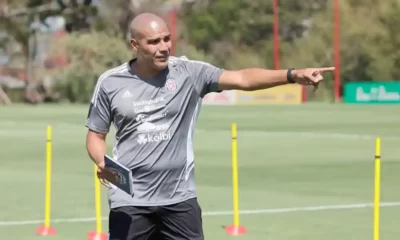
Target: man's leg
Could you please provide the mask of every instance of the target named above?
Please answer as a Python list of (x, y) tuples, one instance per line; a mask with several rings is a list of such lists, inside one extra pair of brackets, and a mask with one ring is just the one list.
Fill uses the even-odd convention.
[(155, 217), (156, 217), (155, 212), (153, 208), (145, 207), (141, 207), (126, 206), (113, 209), (111, 209), (109, 216), (109, 240), (147, 240), (152, 239), (155, 234), (156, 230)]
[(202, 211), (197, 201), (197, 197), (183, 202), (171, 205), (161, 207), (159, 212), (160, 216), (160, 222), (159, 226), (160, 234), (164, 237), (161, 239), (168, 240), (203, 240), (204, 238), (202, 224)]

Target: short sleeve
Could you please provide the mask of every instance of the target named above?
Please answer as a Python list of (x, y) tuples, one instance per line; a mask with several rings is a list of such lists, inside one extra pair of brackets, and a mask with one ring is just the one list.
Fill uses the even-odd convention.
[(219, 79), (221, 75), (224, 70), (213, 65), (212, 64), (200, 61), (187, 60), (185, 62), (188, 73), (190, 77), (194, 83), (196, 90), (199, 94), (201, 98), (202, 97), (211, 92), (220, 92), (218, 89), (218, 85)]
[(90, 105), (87, 117), (86, 127), (93, 131), (101, 133), (108, 133), (109, 131), (112, 120), (111, 115), (111, 105), (107, 94), (100, 82), (94, 91), (92, 99)]

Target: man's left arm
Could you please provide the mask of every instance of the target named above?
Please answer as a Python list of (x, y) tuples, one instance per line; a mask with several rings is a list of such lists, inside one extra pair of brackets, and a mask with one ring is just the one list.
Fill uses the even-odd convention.
[(265, 89), (277, 86), (294, 83), (305, 85), (313, 85), (316, 90), (319, 84), (323, 79), (322, 73), (329, 72), (334, 71), (335, 67), (319, 68), (291, 69), (285, 70), (273, 70), (257, 68), (249, 68), (238, 70), (224, 70), (206, 62), (186, 60), (188, 61), (184, 61), (188, 74), (192, 77), (196, 89), (201, 97), (211, 92), (219, 92), (225, 90), (236, 90), (251, 91)]
[(218, 83), (218, 90), (228, 90), (235, 89), (247, 91), (251, 91), (265, 89), (277, 86), (293, 83), (297, 83), (303, 85), (313, 85), (316, 89), (319, 83), (323, 80), (322, 74), (326, 72), (330, 72), (334, 71), (334, 67), (330, 67), (326, 68), (308, 68), (304, 69), (282, 70), (273, 70), (257, 68), (250, 68), (234, 71), (225, 70), (220, 76)]

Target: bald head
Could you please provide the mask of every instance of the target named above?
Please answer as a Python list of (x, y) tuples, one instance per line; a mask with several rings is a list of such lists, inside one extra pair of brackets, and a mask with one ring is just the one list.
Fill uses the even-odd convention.
[(147, 36), (150, 33), (155, 31), (159, 31), (163, 29), (168, 29), (167, 25), (164, 20), (160, 17), (154, 14), (150, 13), (142, 13), (138, 15), (132, 20), (132, 21), (130, 25), (130, 30), (131, 38), (139, 38)]
[(131, 36), (130, 43), (133, 50), (136, 53), (135, 60), (136, 71), (142, 71), (141, 74), (143, 75), (150, 72), (158, 72), (168, 67), (168, 59), (172, 45), (171, 40), (171, 34), (165, 21), (160, 17), (151, 13), (143, 13), (136, 16), (132, 21), (130, 25), (130, 30)]

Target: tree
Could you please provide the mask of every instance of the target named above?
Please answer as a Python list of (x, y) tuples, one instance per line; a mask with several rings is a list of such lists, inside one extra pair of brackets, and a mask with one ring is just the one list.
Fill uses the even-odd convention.
[[(272, 0), (218, 0), (212, 1), (207, 5), (197, 9), (189, 8), (183, 12), (182, 19), (185, 24), (185, 38), (187, 43), (196, 47), (198, 51), (202, 52), (216, 64), (224, 67), (235, 68), (250, 66), (260, 66), (272, 69), (273, 63), (272, 18)], [(399, 24), (400, 4), (397, 0), (380, 1), (372, 0), (351, 0), (349, 1), (340, 1), (340, 34), (341, 78), (343, 84), (350, 81), (376, 81), (400, 79), (400, 35), (396, 28)], [(332, 0), (305, 0), (301, 1), (285, 0), (279, 0), (279, 11), (281, 67), (333, 66), (334, 53), (333, 48), (333, 39), (334, 29)], [(328, 77), (325, 82), (326, 96), (332, 96), (333, 78)]]
[(102, 32), (97, 32), (93, 31), (88, 33), (73, 33), (53, 44), (51, 52), (57, 56), (61, 50), (66, 54), (70, 64), (62, 69), (55, 69), (48, 75), (55, 79), (53, 89), (60, 99), (65, 99), (71, 102), (86, 103), (90, 101), (95, 85), (99, 76), (108, 69), (121, 64), (132, 56), (124, 41), (117, 37), (108, 35)]
[[(227, 59), (233, 59), (229, 55), (239, 55), (238, 50), (247, 52), (247, 55), (253, 55), (258, 53), (263, 60), (264, 65), (272, 66), (272, 57), (273, 19), (273, 15), (272, 0), (220, 0), (216, 1), (212, 1), (209, 5), (196, 9), (189, 8), (184, 11), (182, 18), (185, 23), (185, 36), (188, 42), (209, 53), (214, 52), (223, 57), (215, 56), (219, 65), (227, 66), (231, 65)], [(318, 12), (326, 7), (326, 0), (316, 0), (298, 1), (282, 0), (279, 1), (281, 33), (281, 40), (291, 42), (300, 37), (306, 31), (308, 27), (304, 22)]]

